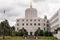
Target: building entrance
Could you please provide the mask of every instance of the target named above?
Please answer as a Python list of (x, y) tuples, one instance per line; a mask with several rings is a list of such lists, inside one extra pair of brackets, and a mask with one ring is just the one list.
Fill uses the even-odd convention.
[(30, 32), (30, 34), (31, 36), (33, 32)]

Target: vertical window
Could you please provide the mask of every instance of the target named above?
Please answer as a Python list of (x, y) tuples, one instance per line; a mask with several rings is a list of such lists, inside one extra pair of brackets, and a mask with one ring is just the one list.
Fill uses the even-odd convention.
[(16, 21), (19, 22), (19, 20)]
[(32, 20), (33, 19), (29, 20), (32, 21)]
[(19, 26), (18, 22), (17, 25), (18, 26)]
[(19, 30), (19, 28), (16, 29)]
[(24, 26), (24, 22), (22, 25)]
[(24, 19), (21, 20), (24, 21)]
[(46, 22), (49, 23), (49, 21)]
[(46, 29), (49, 30), (49, 28)]
[(29, 19), (25, 20), (28, 21), (28, 20)]
[(38, 26), (40, 26), (40, 23), (38, 23)]
[(49, 24), (47, 24), (47, 27), (49, 27)]
[(45, 31), (45, 28), (44, 29)]
[(40, 21), (40, 20), (41, 19), (37, 20)]
[(36, 23), (33, 24), (36, 26)]
[(28, 26), (28, 22), (26, 25)]
[(44, 25), (45, 27), (45, 22)]
[(32, 26), (32, 23), (29, 24)]
[(36, 21), (36, 19), (33, 20)]

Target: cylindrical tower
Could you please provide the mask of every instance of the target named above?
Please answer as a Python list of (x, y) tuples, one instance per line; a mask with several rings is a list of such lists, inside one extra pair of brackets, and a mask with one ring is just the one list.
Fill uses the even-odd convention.
[(32, 2), (30, 2), (30, 8), (27, 8), (25, 11), (25, 18), (37, 17), (37, 10), (34, 8), (32, 8)]

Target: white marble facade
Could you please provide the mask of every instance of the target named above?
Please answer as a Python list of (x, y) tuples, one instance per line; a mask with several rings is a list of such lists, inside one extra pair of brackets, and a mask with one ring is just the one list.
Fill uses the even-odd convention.
[(16, 20), (16, 26), (15, 27), (16, 31), (17, 31), (23, 28), (24, 27), (28, 32), (28, 34), (29, 36), (31, 31), (34, 36), (34, 32), (40, 27), (43, 31), (45, 27), (46, 28), (47, 23), (47, 19), (44, 19), (37, 17), (37, 10), (35, 8), (29, 7), (31, 8), (27, 8), (25, 11), (25, 18), (21, 18)]
[(60, 27), (60, 9), (51, 17), (50, 22), (51, 32), (54, 32), (56, 29)]

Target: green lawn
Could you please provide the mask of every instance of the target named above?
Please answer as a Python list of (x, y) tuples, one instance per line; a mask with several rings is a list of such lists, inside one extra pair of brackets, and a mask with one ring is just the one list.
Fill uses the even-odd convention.
[(45, 40), (59, 40), (57, 38), (51, 37), (38, 37), (38, 39)]
[[(13, 37), (7, 36), (6, 35), (5, 40), (22, 40), (24, 38), (20, 37), (15, 37), (17, 36)], [(1, 36), (0, 39), (1, 40), (3, 40)]]
[[(23, 37), (11, 37), (7, 36), (6, 35), (5, 40), (31, 40), (29, 39), (23, 39)], [(49, 37), (37, 37), (40, 39), (30, 39), (33, 40), (57, 40), (57, 38)], [(1, 40), (3, 40), (1, 36), (0, 39)]]

